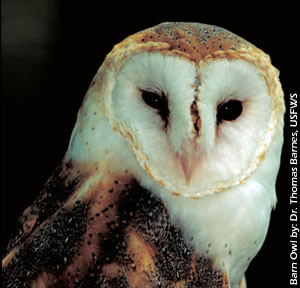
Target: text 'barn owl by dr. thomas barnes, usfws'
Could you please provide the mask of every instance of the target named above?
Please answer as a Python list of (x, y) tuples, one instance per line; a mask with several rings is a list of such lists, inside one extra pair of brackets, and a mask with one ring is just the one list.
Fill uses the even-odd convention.
[(280, 163), (283, 135), (284, 100), (277, 69), (272, 66), (269, 56), (245, 40), (222, 28), (198, 23), (164, 23), (128, 37), (113, 48), (94, 77), (81, 106), (65, 157), (48, 181), (36, 200), (20, 217), (3, 259), (3, 285), (7, 287), (246, 287), (245, 271), (263, 244), (268, 228), (271, 211), (276, 202), (275, 183)]

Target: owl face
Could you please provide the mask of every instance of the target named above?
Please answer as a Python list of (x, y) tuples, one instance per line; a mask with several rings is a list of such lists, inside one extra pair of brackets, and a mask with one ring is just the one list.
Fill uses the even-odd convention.
[(112, 105), (118, 125), (125, 127), (126, 133), (133, 139), (136, 146), (133, 151), (139, 151), (146, 160), (142, 168), (156, 171), (162, 177), (162, 182), (171, 183), (175, 191), (179, 191), (192, 193), (212, 186), (219, 182), (233, 177), (239, 174), (249, 166), (254, 157), (257, 145), (263, 140), (268, 128), (268, 121), (271, 111), (271, 102), (264, 79), (257, 69), (252, 65), (242, 60), (229, 61), (225, 59), (218, 60), (202, 67), (196, 66), (193, 62), (171, 55), (162, 55), (158, 53), (143, 53), (133, 57), (125, 63), (117, 78), (112, 94)]
[[(276, 132), (281, 138), (282, 132), (284, 107), (281, 87), (278, 78), (278, 72), (270, 63), (269, 57), (251, 44), (224, 29), (201, 24), (183, 23), (164, 23), (129, 37), (115, 47), (107, 57), (95, 77), (79, 112), (79, 117), (71, 139), (67, 157), (86, 162), (115, 158), (111, 151), (118, 151), (118, 159), (110, 162), (117, 163), (111, 169), (127, 167), (138, 180), (153, 183), (175, 195), (182, 195), (197, 199), (203, 196), (214, 194), (244, 183), (264, 160)], [(103, 134), (106, 140), (102, 142)]]

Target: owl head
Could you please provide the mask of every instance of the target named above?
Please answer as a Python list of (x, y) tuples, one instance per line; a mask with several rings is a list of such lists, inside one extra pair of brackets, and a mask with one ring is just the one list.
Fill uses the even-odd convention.
[(213, 26), (195, 23), (163, 23), (133, 35), (114, 47), (108, 55), (93, 80), (79, 112), (66, 157), (91, 165), (108, 167), (112, 173), (128, 172), (149, 187), (153, 185), (173, 194), (195, 199), (221, 192), (245, 182), (263, 165), (278, 171), (282, 139), (284, 105), (283, 94), (278, 77), (279, 73), (271, 64), (269, 56), (245, 40), (224, 29)]

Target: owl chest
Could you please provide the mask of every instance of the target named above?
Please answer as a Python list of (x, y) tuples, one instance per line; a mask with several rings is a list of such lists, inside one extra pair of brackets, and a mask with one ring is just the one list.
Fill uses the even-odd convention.
[(262, 237), (264, 233), (264, 227), (260, 227), (252, 228), (256, 224), (254, 219), (246, 219), (241, 215), (226, 215), (226, 213), (221, 213), (221, 215), (210, 215), (209, 219), (207, 214), (201, 218), (199, 225), (195, 224), (195, 227), (199, 226), (198, 231), (194, 231), (194, 245), (198, 253), (206, 255), (218, 262), (221, 261), (220, 265), (230, 268), (236, 264), (241, 258), (247, 255), (252, 258), (253, 254), (258, 250), (258, 246), (262, 241)]
[(182, 203), (190, 206), (185, 208), (183, 204), (177, 212), (177, 216), (172, 219), (181, 223), (184, 233), (186, 241), (192, 246), (197, 255), (210, 259), (220, 270), (227, 273), (231, 284), (234, 288), (235, 283), (239, 283), (251, 261), (257, 253), (263, 242), (268, 228), (270, 209), (266, 204), (249, 201), (242, 202), (236, 200), (243, 198), (230, 198), (223, 195), (220, 197), (212, 197), (198, 203)]

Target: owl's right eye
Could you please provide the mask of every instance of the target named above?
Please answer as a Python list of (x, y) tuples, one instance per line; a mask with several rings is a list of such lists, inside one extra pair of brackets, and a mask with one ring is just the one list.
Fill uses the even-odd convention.
[(169, 113), (168, 101), (165, 95), (164, 94), (160, 95), (157, 94), (149, 91), (141, 90), (141, 95), (143, 100), (147, 105), (156, 110), (157, 110), (162, 119), (165, 121), (165, 122), (167, 126)]
[(165, 104), (163, 100), (163, 97), (152, 92), (146, 91), (142, 91), (142, 97), (145, 103), (149, 106), (155, 109), (160, 110)]

